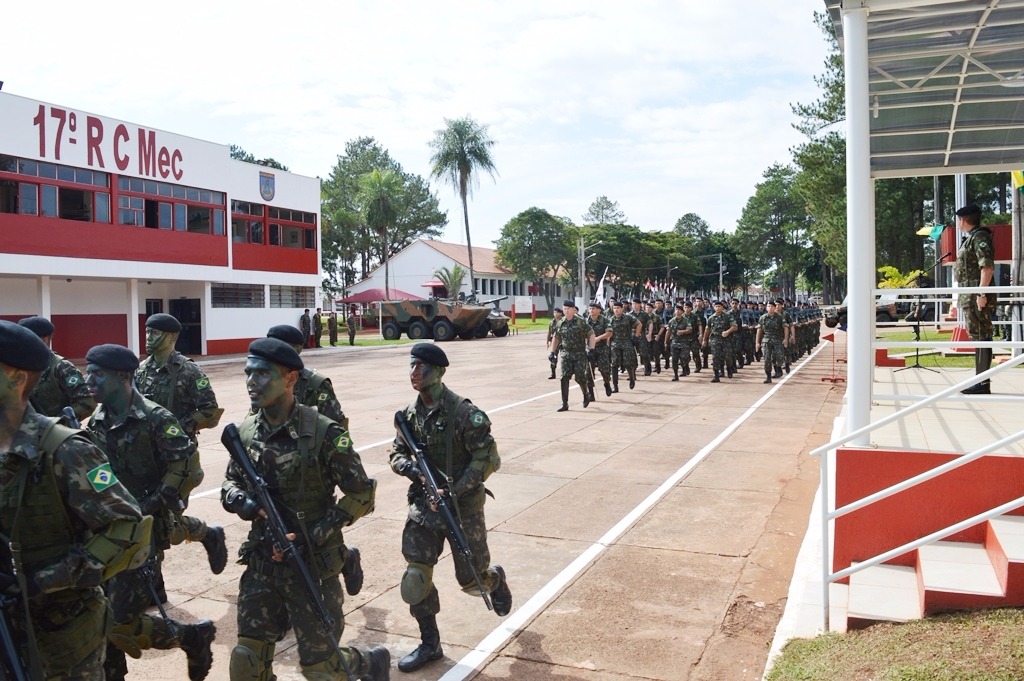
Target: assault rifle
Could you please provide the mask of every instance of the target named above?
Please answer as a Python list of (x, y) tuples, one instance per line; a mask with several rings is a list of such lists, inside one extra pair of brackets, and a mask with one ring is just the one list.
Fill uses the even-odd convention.
[[(266, 524), (270, 531), (275, 549), (281, 552), (283, 559), (298, 577), (301, 584), (320, 621), (321, 632), (332, 641), (332, 645), (337, 645), (333, 638), (333, 632), (336, 622), (326, 608), (323, 598), (317, 583), (313, 578), (295, 543), (287, 538), (288, 530), (269, 492), (267, 483), (256, 470), (241, 441), (238, 429), (234, 424), (228, 424), (223, 430), (221, 440), (232, 460), (240, 470), (253, 493), (260, 508), (265, 515)], [(344, 656), (339, 650), (339, 655), (349, 679), (355, 679)]]
[(425, 450), (424, 446), (417, 443), (412, 432), (404, 411), (398, 411), (395, 415), (395, 425), (400, 439), (404, 443), (420, 472), (427, 503), (441, 514), (453, 551), (462, 556), (472, 572), (481, 596), (488, 610), (494, 610), (488, 592), (484, 587), (474, 564), (472, 552), (465, 534), (455, 515), (446, 495), (438, 486)]
[[(32, 678), (27, 661), (22, 659), (18, 646), (15, 641), (9, 619), (10, 609), (16, 606), (21, 600), (17, 593), (10, 595), (0, 591), (0, 652), (4, 653), (0, 661), (0, 681), (28, 681)], [(15, 584), (13, 562), (9, 554), (7, 537), (0, 535), (0, 579), (0, 583), (11, 585)]]

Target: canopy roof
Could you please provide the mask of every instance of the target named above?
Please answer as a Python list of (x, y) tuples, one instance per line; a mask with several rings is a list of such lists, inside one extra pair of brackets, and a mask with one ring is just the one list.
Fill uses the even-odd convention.
[(389, 290), (390, 296), (385, 296), (385, 290), (382, 288), (371, 288), (342, 298), (338, 299), (338, 303), (369, 303), (387, 300), (425, 300), (422, 296), (394, 289)]
[[(845, 4), (868, 7), (869, 107), (872, 111), (870, 153), (873, 178), (1024, 170), (1024, 0), (845, 0)], [(841, 0), (824, 0), (844, 53)]]

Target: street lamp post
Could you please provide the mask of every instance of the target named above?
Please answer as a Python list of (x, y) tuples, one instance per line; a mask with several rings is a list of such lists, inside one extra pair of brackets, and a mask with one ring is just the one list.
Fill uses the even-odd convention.
[(580, 236), (578, 242), (579, 293), (582, 304), (586, 304), (586, 285), (585, 264), (587, 259), (595, 254), (586, 255), (586, 251), (603, 243), (601, 240), (585, 246), (584, 238)]

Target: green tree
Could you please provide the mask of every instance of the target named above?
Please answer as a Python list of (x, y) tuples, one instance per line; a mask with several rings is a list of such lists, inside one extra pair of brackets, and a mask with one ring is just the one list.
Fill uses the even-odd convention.
[(397, 208), (396, 222), (389, 231), (389, 253), (398, 252), (420, 237), (439, 237), (447, 220), (446, 214), (439, 209), (439, 201), (423, 177), (404, 172), (401, 165), (372, 137), (360, 137), (348, 142), (330, 174), (322, 183), (323, 249), (322, 256), (326, 287), (343, 290), (357, 280), (367, 277), (372, 269), (383, 261), (384, 245), (364, 221), (362, 204), (358, 198), (360, 190), (360, 177), (374, 170), (390, 170), (402, 177), (403, 189)]
[(566, 268), (566, 264), (574, 259), (574, 230), (565, 220), (552, 215), (544, 209), (532, 207), (516, 215), (502, 228), (501, 235), (497, 241), (496, 259), (500, 265), (512, 271), (517, 281), (539, 284), (548, 283), (547, 287), (542, 287), (549, 310), (554, 306), (555, 287), (558, 283), (559, 272)]
[(447, 297), (452, 298), (456, 298), (460, 292), (467, 273), (467, 270), (456, 262), (451, 268), (446, 267), (440, 268), (434, 271), (434, 276), (445, 286)]
[(618, 203), (609, 199), (607, 196), (601, 195), (591, 204), (588, 210), (582, 217), (582, 221), (584, 225), (606, 224), (617, 224), (621, 225), (626, 223), (626, 216), (621, 210)]
[(434, 152), (431, 159), (431, 176), (448, 182), (457, 192), (462, 202), (467, 243), (469, 270), (471, 286), (475, 280), (470, 227), (468, 217), (468, 199), (474, 186), (478, 185), (479, 174), (481, 170), (494, 177), (496, 170), (491, 154), (491, 149), (495, 143), (488, 135), (487, 128), (468, 116), (458, 119), (445, 119), (445, 128), (435, 131), (435, 138), (429, 143)]
[(257, 160), (253, 155), (237, 145), (231, 144), (229, 147), (230, 158), (245, 162), (281, 170), (286, 172), (290, 169), (271, 157)]
[(390, 246), (388, 231), (397, 222), (399, 205), (403, 188), (401, 177), (393, 170), (374, 170), (361, 176), (359, 180), (360, 189), (357, 199), (362, 204), (365, 223), (376, 232), (382, 245), (385, 276), (385, 297), (390, 299), (389, 266)]

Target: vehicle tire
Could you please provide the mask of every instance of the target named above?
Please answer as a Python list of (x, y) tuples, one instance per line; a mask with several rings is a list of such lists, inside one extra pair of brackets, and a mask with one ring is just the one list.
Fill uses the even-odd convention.
[(435, 340), (439, 342), (451, 341), (455, 336), (455, 331), (454, 327), (450, 321), (446, 319), (440, 319), (433, 325), (433, 335)]
[(485, 321), (477, 325), (472, 331), (476, 338), (486, 338), (490, 331), (489, 324)]
[(891, 322), (894, 320), (886, 312), (876, 313), (876, 322)]
[(381, 330), (382, 335), (385, 340), (396, 340), (400, 338), (401, 334), (401, 329), (395, 322), (388, 322), (382, 325)]
[(508, 335), (509, 331), (509, 326), (503, 326), (493, 329), (493, 335), (497, 337), (504, 337)]
[(476, 336), (474, 330), (467, 330), (469, 331), (464, 331), (458, 334), (459, 338), (463, 340), (473, 340)]
[(416, 320), (409, 325), (407, 336), (411, 339), (418, 340), (427, 338), (430, 332), (429, 327), (422, 321)]

